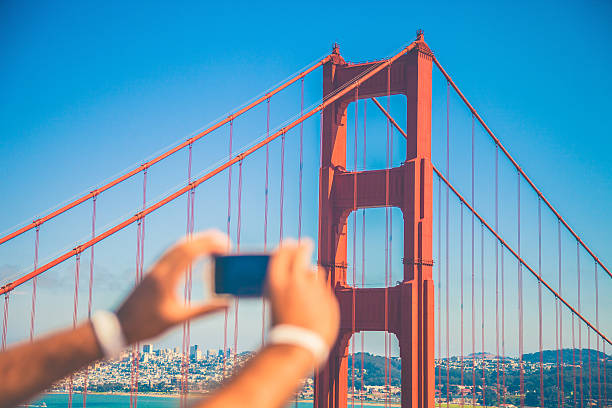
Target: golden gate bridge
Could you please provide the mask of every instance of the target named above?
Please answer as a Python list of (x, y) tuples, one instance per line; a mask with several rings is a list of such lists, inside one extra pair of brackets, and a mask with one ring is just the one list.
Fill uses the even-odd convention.
[[(268, 246), (270, 157), (269, 145), (280, 138), (279, 240), (283, 238), (285, 186), (285, 140), (291, 130), (299, 134), (299, 166), (298, 183), (298, 239), (302, 234), (304, 122), (319, 120), (321, 141), (319, 183), (318, 263), (328, 271), (328, 282), (341, 304), (341, 333), (326, 365), (315, 371), (315, 407), (344, 407), (364, 402), (358, 398), (365, 385), (355, 380), (357, 334), (361, 334), (361, 371), (363, 375), (364, 331), (382, 331), (385, 335), (385, 385), (390, 384), (391, 333), (397, 338), (401, 360), (401, 406), (433, 408), (436, 402), (450, 405), (450, 348), (460, 349), (461, 385), (473, 384), (472, 399), (461, 399), (461, 405), (476, 405), (476, 386), (481, 386), (482, 405), (499, 405), (506, 402), (507, 344), (517, 342), (520, 381), (519, 404), (525, 406), (525, 363), (523, 359), (525, 338), (535, 336), (539, 354), (538, 406), (608, 406), (605, 348), (611, 342), (600, 318), (601, 287), (612, 277), (610, 271), (550, 203), (468, 101), (426, 43), (420, 30), (416, 40), (390, 58), (364, 63), (347, 63), (335, 45), (332, 53), (215, 124), (138, 167), (18, 229), (0, 237), (0, 245), (10, 245), (13, 239), (33, 230), (34, 236), (33, 269), (19, 277), (0, 280), (3, 303), (2, 349), (6, 349), (9, 315), (16, 314), (30, 321), (29, 339), (35, 337), (38, 277), (73, 259), (75, 274), (73, 322), (76, 326), (82, 256), (88, 254), (87, 316), (91, 315), (94, 286), (94, 246), (132, 225), (137, 225), (136, 282), (144, 275), (145, 223), (149, 215), (185, 195), (187, 199), (187, 235), (195, 231), (195, 189), (206, 189), (206, 182), (227, 173), (227, 234), (231, 233), (233, 171), (237, 171), (236, 223), (235, 238), (240, 251), (243, 192), (243, 163), (265, 149), (264, 198), (264, 248)], [(39, 264), (40, 229), (56, 217), (86, 203), (91, 203), (91, 238), (43, 264)], [(102, 231), (96, 230), (97, 197), (138, 175), (142, 175), (142, 206), (137, 213)], [(365, 287), (365, 242), (366, 209), (383, 208), (385, 212), (384, 262), (385, 282), (383, 287)], [(184, 186), (154, 202), (147, 201), (147, 177), (149, 168), (183, 150), (188, 150), (187, 177)], [(461, 142), (468, 158), (466, 189), (452, 182), (450, 138), (454, 132), (450, 110), (451, 91), (460, 100), (470, 116), (470, 137)], [(225, 161), (204, 174), (193, 176), (192, 147), (207, 135), (226, 128), (229, 155)], [(386, 134), (384, 169), (366, 169), (366, 126), (368, 105), (375, 106), (386, 122), (386, 129), (378, 129), (377, 136)], [(265, 137), (243, 150), (233, 151), (234, 122), (265, 105)], [(475, 130), (486, 133), (493, 150), (492, 188), (488, 197), (477, 197)], [(300, 87), (300, 113), (277, 130), (270, 127), (270, 105), (276, 95), (293, 86)], [(392, 245), (393, 207), (401, 209), (403, 220), (402, 280), (393, 284)], [(553, 327), (556, 358), (555, 394), (544, 395), (544, 345), (548, 326)], [(432, 118), (432, 77), (435, 66), (446, 83), (445, 119)], [(321, 68), (323, 80), (322, 100), (308, 109), (304, 104), (304, 79)], [(190, 323), (183, 325), (181, 404), (189, 390)], [(494, 340), (494, 384), (488, 384), (484, 367), (476, 367), (476, 354), (485, 352), (485, 335)], [(11, 292), (25, 284), (31, 285), (31, 307), (27, 314), (10, 308)], [(437, 166), (432, 161), (432, 122), (445, 125), (445, 149)], [(485, 332), (485, 278), (494, 284), (494, 332)], [(543, 243), (556, 242), (557, 274), (544, 274)], [(132, 350), (131, 406), (138, 406), (139, 345)], [(393, 95), (405, 96), (406, 122), (403, 127), (390, 112)], [(572, 343), (572, 389), (567, 397), (563, 346)], [(393, 167), (394, 132), (405, 140), (405, 155), (401, 165)], [(187, 271), (183, 298), (190, 303), (192, 295), (192, 270)], [(528, 194), (535, 195), (537, 216), (524, 214)], [(509, 187), (501, 182), (502, 165), (511, 173), (515, 183)], [(239, 299), (235, 299), (234, 346), (237, 350)], [(554, 235), (545, 225), (545, 213), (551, 215), (557, 227)], [(502, 203), (515, 200), (512, 214), (500, 214)], [(227, 350), (229, 315), (225, 313), (223, 350)], [(492, 217), (478, 207), (492, 201)], [(587, 366), (583, 360), (583, 332), (587, 339)], [(525, 324), (525, 315), (536, 310), (534, 322)], [(597, 348), (597, 362), (590, 362), (592, 343)], [(494, 400), (485, 402), (485, 389), (493, 390)], [(266, 317), (263, 301), (262, 344), (264, 340)], [(575, 254), (575, 264), (567, 265), (568, 251)], [(525, 295), (528, 285), (535, 289), (535, 296)], [(347, 121), (349, 109), (353, 109), (354, 124)], [(584, 310), (585, 295), (594, 310)], [(500, 198), (501, 186), (512, 192)], [(356, 237), (361, 236), (361, 261)], [(520, 229), (528, 217), (528, 232)], [(506, 332), (509, 320), (516, 331)], [(510, 232), (502, 224), (516, 226)], [(451, 278), (460, 282), (452, 288)], [(571, 341), (566, 332), (571, 324)], [(379, 136), (370, 143), (382, 143)], [(83, 406), (87, 404), (85, 384)], [(526, 252), (536, 253), (530, 260)], [(436, 353), (441, 364), (435, 365)]]

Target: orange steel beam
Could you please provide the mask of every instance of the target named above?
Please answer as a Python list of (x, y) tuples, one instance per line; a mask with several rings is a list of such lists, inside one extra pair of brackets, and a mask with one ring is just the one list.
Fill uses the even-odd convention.
[(196, 187), (212, 177), (248, 156), (286, 132), (327, 107), (391, 64), (400, 57), (409, 52), (415, 47), (411, 44), (389, 59), (382, 62), (375, 68), (367, 74), (320, 104), (281, 129), (228, 161), (179, 190), (138, 213), (81, 245), (14, 281), (0, 287), (0, 295), (8, 292), (35, 277), (83, 251), (95, 244), (103, 240), (172, 201), (188, 191)]
[(542, 193), (535, 185), (497, 138), (481, 117), (470, 103), (438, 61), (434, 55), (433, 57), (433, 61), (443, 75), (454, 89), (465, 104), (490, 136), (523, 177), (564, 226), (593, 258), (608, 274), (612, 279), (612, 274), (610, 271), (598, 258), (573, 230), (558, 212), (553, 207), (551, 203), (544, 197)]
[(408, 138), (406, 133), (393, 118), (378, 101), (376, 98), (371, 98), (379, 109), (380, 109), (389, 120), (394, 126), (402, 135), (403, 137), (407, 139)]
[(46, 215), (19, 229), (0, 238), (0, 245), (73, 208), (137, 174), (160, 161), (177, 152), (248, 111), (259, 104), (307, 75), (311, 72), (328, 62), (331, 56), (327, 56), (316, 64), (275, 88), (259, 98), (224, 119), (162, 154), (147, 162), (141, 165), (137, 168), (119, 177), (58, 209)]
[(438, 176), (450, 189), (459, 199), (478, 219), (496, 238), (515, 258), (533, 274), (536, 278), (541, 283), (573, 313), (577, 316), (603, 339), (612, 345), (612, 342), (586, 319), (582, 314), (577, 311), (557, 292), (542, 279), (540, 275), (527, 264), (498, 234), (474, 209), (450, 183), (437, 168), (432, 165), (433, 170)]

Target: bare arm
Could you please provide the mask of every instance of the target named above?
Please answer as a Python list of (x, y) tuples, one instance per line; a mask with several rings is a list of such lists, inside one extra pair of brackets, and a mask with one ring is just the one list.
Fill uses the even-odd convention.
[(313, 359), (309, 352), (296, 346), (286, 345), (276, 345), (265, 348), (245, 366), (243, 370), (214, 394), (197, 406), (201, 408), (276, 407), (283, 407), (296, 390), (300, 379), (304, 378), (313, 367)]
[[(176, 298), (175, 289), (185, 269), (198, 257), (214, 253), (223, 253), (227, 247), (227, 239), (216, 233), (197, 234), (191, 241), (183, 241), (168, 250), (152, 268), (140, 285), (129, 295), (117, 312), (126, 341), (130, 344), (159, 335), (169, 328), (192, 318), (222, 309), (227, 306), (225, 301), (215, 299), (203, 304), (186, 307)], [(70, 330), (66, 330), (46, 336), (31, 343), (24, 343), (11, 347), (0, 354), (0, 408), (11, 407), (31, 399), (48, 388), (53, 383), (103, 357), (102, 353), (91, 324), (86, 322)]]
[(46, 389), (56, 381), (86, 366), (91, 362), (101, 358), (102, 354), (90, 323), (85, 323), (72, 330), (67, 330), (53, 334), (31, 343), (22, 344), (12, 348), (0, 355), (0, 396), (0, 407), (11, 407), (33, 398), (41, 391)]
[[(270, 294), (273, 324), (287, 324), (302, 327), (320, 335), (329, 348), (336, 340), (339, 323), (339, 308), (335, 296), (327, 287), (323, 276), (313, 272), (310, 263), (312, 244), (304, 244), (299, 247), (289, 242), (279, 249), (273, 258), (269, 270), (268, 286)], [(297, 389), (301, 379), (305, 378), (317, 363), (309, 350), (293, 345), (272, 345), (264, 348), (232, 379), (207, 399), (200, 403), (199, 408), (245, 407), (258, 408), (283, 407)]]

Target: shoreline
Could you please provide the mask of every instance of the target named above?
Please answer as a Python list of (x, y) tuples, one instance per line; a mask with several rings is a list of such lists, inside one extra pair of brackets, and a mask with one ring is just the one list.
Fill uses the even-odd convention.
[[(180, 398), (180, 395), (175, 393), (153, 393), (147, 392), (136, 394), (140, 396), (162, 398), (171, 398), (173, 399)], [(120, 391), (118, 392), (112, 392), (108, 391), (104, 392), (88, 391), (86, 395), (126, 396), (130, 396), (129, 392)], [(378, 407), (383, 406), (394, 407), (394, 408), (402, 406), (397, 403), (389, 403), (387, 404), (383, 401), (363, 401), (363, 405), (374, 406)], [(315, 401), (312, 398), (308, 399), (298, 399), (297, 401), (294, 399), (290, 400), (289, 403), (311, 403)], [(209, 394), (207, 393), (189, 393), (187, 396), (191, 398), (196, 397), (203, 397)], [(44, 394), (59, 395), (68, 395), (68, 392), (60, 391), (51, 391)], [(361, 401), (355, 400), (355, 407), (361, 407)], [(83, 394), (82, 391), (74, 391), (73, 395)], [(352, 406), (350, 398), (347, 405)]]

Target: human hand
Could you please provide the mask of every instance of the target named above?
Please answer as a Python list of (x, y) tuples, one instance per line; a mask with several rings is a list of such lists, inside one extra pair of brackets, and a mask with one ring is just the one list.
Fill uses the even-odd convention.
[(339, 307), (336, 297), (327, 286), (323, 270), (315, 271), (310, 261), (313, 248), (312, 240), (303, 240), (299, 245), (293, 241), (284, 241), (271, 258), (268, 273), (268, 287), (271, 303), (273, 324), (286, 324), (298, 326), (308, 329), (320, 335), (330, 348), (335, 342), (338, 334), (339, 324)]
[(227, 300), (215, 298), (199, 304), (186, 305), (176, 297), (176, 288), (186, 269), (198, 258), (213, 254), (222, 254), (226, 252), (228, 247), (228, 236), (218, 231), (211, 230), (196, 234), (190, 240), (184, 239), (167, 250), (153, 266), (143, 280), (131, 293), (116, 312), (126, 340), (129, 344), (156, 336), (173, 326), (196, 317), (227, 308)]

